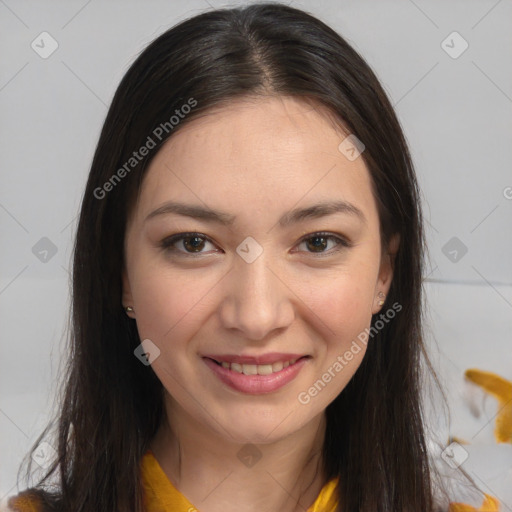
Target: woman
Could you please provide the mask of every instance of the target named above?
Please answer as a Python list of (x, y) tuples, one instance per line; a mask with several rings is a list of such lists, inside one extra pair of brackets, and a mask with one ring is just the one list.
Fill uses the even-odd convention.
[[(161, 35), (144, 50), (125, 75), (113, 99), (97, 147), (82, 204), (74, 254), (73, 283), (73, 323), (69, 364), (55, 444), (56, 459), (39, 485), (9, 502), (12, 510), (28, 510), (28, 501), (41, 511), (283, 511), (434, 511), (433, 485), (425, 441), (420, 398), (420, 356), (424, 354), (421, 317), (424, 238), (418, 188), (407, 145), (388, 98), (368, 65), (337, 33), (307, 13), (280, 4), (260, 4), (242, 8), (211, 11), (185, 21)], [(44, 488), (46, 480), (61, 471), (56, 492)]]

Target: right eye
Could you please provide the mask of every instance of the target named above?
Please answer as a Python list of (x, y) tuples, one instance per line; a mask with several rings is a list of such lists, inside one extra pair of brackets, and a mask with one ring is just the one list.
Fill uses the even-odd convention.
[(213, 244), (209, 238), (204, 234), (193, 232), (187, 233), (179, 233), (166, 238), (159, 245), (166, 251), (176, 254), (191, 256), (204, 254), (206, 253), (202, 251), (207, 243)]

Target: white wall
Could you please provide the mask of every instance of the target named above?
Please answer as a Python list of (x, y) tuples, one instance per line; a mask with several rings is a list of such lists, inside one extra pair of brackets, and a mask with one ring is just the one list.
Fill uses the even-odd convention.
[[(290, 4), (311, 11), (336, 29), (358, 49), (378, 74), (395, 105), (411, 147), (423, 193), (431, 261), (425, 284), (430, 304), (430, 344), (435, 337), (439, 350), (434, 358), (445, 383), (453, 411), (452, 433), (471, 442), (465, 466), (489, 493), (499, 496), (506, 510), (512, 510), (512, 490), (503, 482), (512, 480), (512, 446), (491, 446), (496, 401), (486, 400), (484, 417), (474, 418), (468, 411), (462, 372), (471, 366), (494, 372), (512, 381), (512, 170), (512, 1), (478, 0), (442, 1), (298, 0)], [(45, 423), (52, 404), (68, 304), (68, 274), (76, 216), (99, 131), (115, 89), (132, 60), (148, 42), (177, 22), (210, 7), (204, 0), (170, 1), (5, 1), (0, 3), (0, 150), (1, 154), (0, 195), (1, 259), (0, 264), (0, 344), (0, 498), (15, 491), (17, 466)], [(455, 30), (470, 44), (458, 58), (451, 58), (441, 44)], [(46, 236), (58, 251), (44, 263), (33, 254), (33, 247)], [(454, 236), (468, 251), (457, 263), (450, 260), (444, 247)], [(51, 40), (38, 37), (45, 30), (58, 42), (58, 49), (45, 60), (30, 46), (34, 39), (40, 52), (51, 49)], [(463, 41), (451, 35), (445, 44), (453, 55), (463, 48)], [(494, 450), (491, 457), (481, 456), (478, 445)], [(240, 4), (209, 0), (213, 7)]]

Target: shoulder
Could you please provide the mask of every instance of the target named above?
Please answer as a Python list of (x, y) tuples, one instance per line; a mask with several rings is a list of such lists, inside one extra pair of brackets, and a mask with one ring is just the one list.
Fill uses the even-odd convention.
[(32, 489), (23, 491), (16, 495), (5, 499), (0, 502), (0, 512), (43, 512), (43, 502), (38, 492)]

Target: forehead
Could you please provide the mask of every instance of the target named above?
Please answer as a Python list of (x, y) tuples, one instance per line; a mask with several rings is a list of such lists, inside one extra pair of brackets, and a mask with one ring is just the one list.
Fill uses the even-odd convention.
[(215, 109), (183, 126), (164, 145), (152, 161), (144, 178), (138, 206), (138, 217), (147, 215), (151, 210), (170, 200), (188, 201), (237, 214), (245, 212), (280, 213), (296, 205), (306, 206), (319, 200), (344, 199), (356, 204), (371, 220), (376, 218), (376, 208), (372, 193), (370, 176), (362, 158), (351, 161), (337, 148), (348, 135), (323, 106), (292, 97), (266, 97), (262, 98), (246, 98)]

